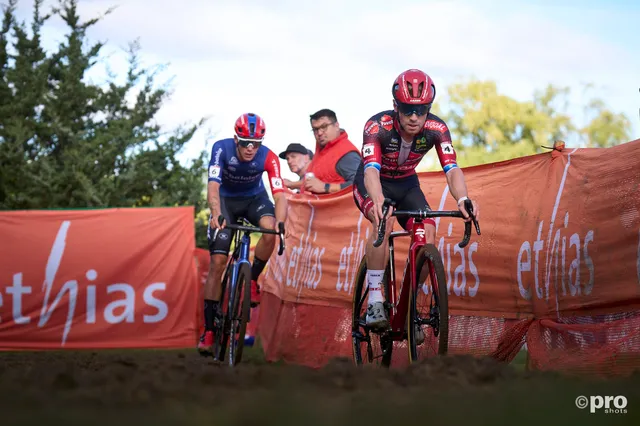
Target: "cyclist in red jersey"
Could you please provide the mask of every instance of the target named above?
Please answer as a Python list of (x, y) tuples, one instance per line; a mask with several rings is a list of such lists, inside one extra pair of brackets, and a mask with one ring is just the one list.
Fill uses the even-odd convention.
[[(386, 328), (388, 324), (381, 287), (387, 255), (387, 239), (393, 227), (395, 218), (389, 218), (385, 238), (382, 245), (376, 248), (372, 246), (377, 236), (375, 231), (382, 216), (382, 207), (385, 198), (393, 199), (398, 210), (430, 209), (422, 190), (415, 169), (427, 152), (434, 146), (451, 192), (466, 221), (470, 220), (463, 201), (469, 198), (463, 172), (456, 164), (456, 153), (453, 147), (449, 130), (445, 122), (430, 111), (436, 92), (432, 79), (424, 72), (414, 68), (400, 74), (393, 83), (392, 90), (394, 109), (380, 112), (369, 119), (364, 128), (362, 154), (363, 159), (354, 179), (353, 193), (355, 202), (361, 212), (375, 226), (366, 245), (367, 279), (369, 291), (366, 321), (368, 326), (375, 328)], [(435, 220), (425, 219), (426, 243), (435, 243)], [(411, 226), (410, 220), (399, 219), (399, 224), (407, 231)], [(479, 211), (477, 203), (472, 201), (475, 216), (478, 217)]]

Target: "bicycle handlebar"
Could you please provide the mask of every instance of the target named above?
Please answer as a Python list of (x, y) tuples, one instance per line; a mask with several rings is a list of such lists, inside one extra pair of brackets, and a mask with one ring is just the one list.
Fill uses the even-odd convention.
[[(257, 232), (265, 234), (271, 234), (278, 235), (279, 239), (279, 246), (278, 255), (282, 255), (285, 249), (284, 234), (285, 234), (284, 223), (282, 222), (278, 222), (278, 231), (265, 228), (249, 226), (234, 224), (228, 224), (223, 227), (231, 229), (248, 232)], [(219, 228), (215, 228), (213, 239), (215, 241), (220, 230)], [(222, 225), (224, 218), (221, 214), (218, 218), (218, 223)]]
[[(444, 211), (422, 210), (408, 210), (406, 211), (394, 211), (391, 216), (400, 217), (409, 217), (422, 219), (440, 217), (452, 217), (465, 218), (460, 210)], [(471, 200), (468, 199), (464, 201), (466, 209), (472, 220), (469, 222), (465, 222), (465, 230), (463, 240), (457, 245), (462, 249), (469, 243), (471, 234), (471, 224), (474, 224), (477, 234), (481, 235), (479, 224), (473, 213), (473, 206)], [(378, 225), (377, 238), (372, 245), (377, 248), (382, 244), (386, 231), (387, 214), (390, 207), (395, 205), (396, 203), (386, 197), (383, 204), (383, 218)]]

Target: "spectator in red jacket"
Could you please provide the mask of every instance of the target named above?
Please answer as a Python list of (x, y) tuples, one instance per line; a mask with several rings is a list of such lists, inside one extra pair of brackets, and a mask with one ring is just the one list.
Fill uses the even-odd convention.
[(313, 133), (316, 140), (316, 147), (313, 159), (306, 173), (313, 173), (313, 177), (305, 178), (304, 183), (304, 191), (319, 194), (324, 194), (338, 192), (352, 185), (354, 177), (361, 161), (360, 150), (349, 140), (347, 132), (341, 128), (336, 115), (332, 110), (323, 109), (311, 115), (310, 120)]

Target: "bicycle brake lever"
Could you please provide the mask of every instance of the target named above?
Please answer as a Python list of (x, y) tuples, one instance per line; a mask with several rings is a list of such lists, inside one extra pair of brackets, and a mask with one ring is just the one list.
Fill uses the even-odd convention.
[(473, 205), (470, 199), (468, 199), (464, 201), (466, 210), (471, 218), (476, 230), (477, 235), (481, 235), (480, 228), (479, 224), (475, 216), (473, 209)]
[(279, 247), (278, 254), (279, 256), (283, 254), (285, 249), (284, 237), (285, 233), (284, 223), (279, 221), (278, 226), (279, 243)]
[(382, 244), (384, 237), (386, 233), (386, 218), (389, 208), (390, 204), (387, 204), (387, 200), (391, 202), (392, 201), (386, 198), (382, 208), (382, 214), (383, 212), (382, 218), (379, 223), (377, 233), (377, 237), (373, 244), (373, 246), (377, 248)]
[(476, 231), (477, 235), (481, 235), (479, 223), (475, 218), (475, 216), (473, 217), (473, 221)]

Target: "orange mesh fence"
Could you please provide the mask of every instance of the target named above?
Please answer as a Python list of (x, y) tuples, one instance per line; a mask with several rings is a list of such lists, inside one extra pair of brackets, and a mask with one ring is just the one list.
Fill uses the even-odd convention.
[[(436, 242), (445, 264), (450, 308), (450, 352), (486, 355), (510, 362), (526, 342), (532, 368), (624, 375), (640, 365), (640, 167), (640, 139), (614, 148), (565, 150), (464, 169), (471, 196), (481, 202), (481, 237), (474, 234), (468, 247), (458, 248), (465, 227), (460, 219), (438, 218)], [(159, 347), (192, 347), (202, 326), (202, 289), (209, 261), (207, 250), (194, 250), (193, 208), (70, 210), (0, 212), (0, 349)], [(322, 196), (289, 193), (286, 250), (282, 257), (274, 253), (261, 277), (263, 300), (256, 322), (267, 358), (319, 367), (335, 356), (351, 356), (351, 309), (354, 280), (371, 227), (356, 208), (350, 188), (339, 193)], [(442, 173), (421, 173), (422, 187), (433, 209), (456, 210)], [(396, 279), (401, 279), (408, 249), (408, 237), (396, 240)], [(407, 363), (406, 348), (397, 343), (393, 365)]]
[[(492, 356), (510, 362), (526, 341), (532, 367), (540, 369), (585, 369), (598, 373), (626, 372), (640, 365), (640, 231), (640, 139), (611, 149), (569, 149), (464, 169), (470, 195), (481, 203), (481, 237), (473, 233), (470, 244), (462, 250), (457, 245), (463, 236), (464, 224), (460, 219), (438, 218), (436, 242), (445, 263), (450, 309), (450, 352)], [(356, 270), (364, 252), (364, 245), (372, 229), (355, 206), (350, 188), (332, 195), (288, 194), (289, 204), (287, 250), (281, 257), (275, 252), (261, 281), (264, 294), (259, 332), (268, 358), (319, 366), (334, 356), (351, 356), (351, 298)], [(443, 173), (421, 173), (421, 185), (433, 210), (456, 210)], [(401, 280), (408, 249), (408, 237), (396, 243), (396, 275)], [(402, 345), (398, 345), (399, 356), (394, 355), (394, 363), (403, 363)]]

